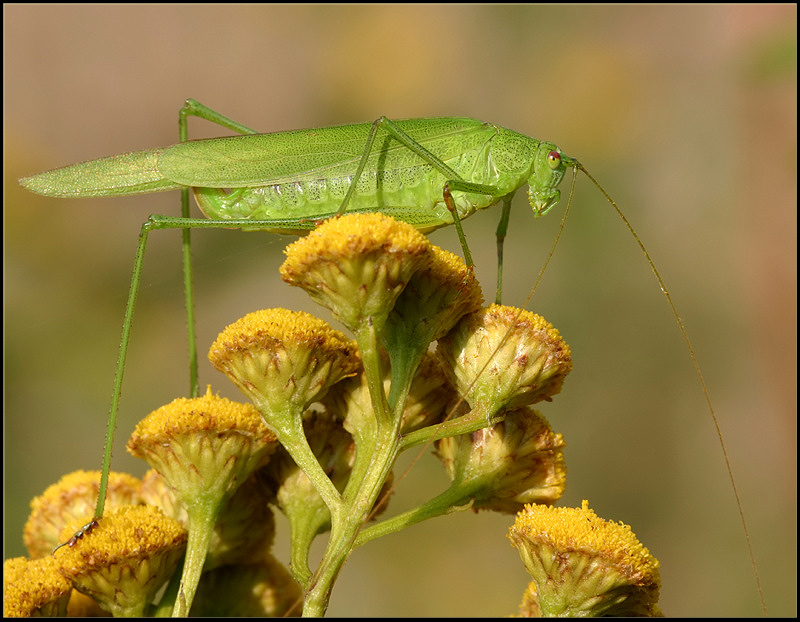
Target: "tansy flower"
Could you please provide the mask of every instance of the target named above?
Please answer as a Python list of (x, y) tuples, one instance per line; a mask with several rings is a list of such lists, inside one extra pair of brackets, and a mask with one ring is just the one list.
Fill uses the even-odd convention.
[(230, 325), (221, 333), (210, 348), (209, 359), (213, 365), (231, 379), (256, 405), (267, 423), (279, 436), (286, 429), (296, 428), (303, 411), (313, 402), (319, 400), (331, 386), (343, 378), (354, 374), (361, 366), (353, 342), (321, 320), (307, 313), (289, 311), (285, 309), (268, 309), (251, 313)]
[[(50, 554), (54, 548), (64, 543), (58, 539), (65, 524), (73, 522), (77, 519), (93, 516), (99, 492), (100, 471), (76, 471), (62, 477), (59, 481), (46, 489), (44, 493), (31, 501), (31, 513), (24, 529), (23, 539), (32, 558), (43, 557)], [(110, 508), (136, 503), (141, 482), (133, 476), (123, 473), (110, 472), (105, 507)]]
[(412, 226), (379, 213), (351, 213), (335, 218), (328, 219), (308, 235), (289, 245), (285, 251), (287, 258), (280, 270), (283, 279), (289, 284), (303, 288), (314, 300), (332, 311), (343, 324), (357, 334), (368, 321), (379, 333), (396, 299), (405, 287), (412, 274), (429, 262), (429, 243), (426, 237)]
[(127, 446), (130, 454), (144, 459), (161, 474), (187, 509), (188, 515), (189, 539), (182, 583), (183, 597), (178, 602), (178, 613), (187, 614), (205, 558), (213, 528), (222, 505), (249, 476), (266, 461), (277, 445), (274, 436), (263, 423), (259, 414), (251, 404), (240, 404), (213, 395), (209, 389), (205, 397), (189, 399), (178, 399), (150, 414), (138, 424)]
[(445, 421), (437, 426), (415, 431), (405, 435), (402, 441), (403, 449), (433, 440), (470, 433), (491, 426), (501, 420), (507, 411), (544, 400), (548, 401), (561, 390), (564, 379), (572, 368), (570, 349), (555, 328), (543, 318), (528, 311), (493, 304), (486, 308), (464, 316), (449, 333), (438, 340), (436, 354), (458, 395), (467, 402), (471, 411), (459, 405)]
[(517, 512), (527, 503), (553, 504), (562, 496), (566, 483), (566, 470), (563, 454), (564, 441), (561, 435), (553, 432), (545, 419), (534, 409), (527, 407), (508, 412), (502, 421), (488, 428), (483, 428), (472, 433), (442, 439), (436, 442), (436, 455), (443, 462), (455, 488), (463, 490), (463, 499), (456, 503), (463, 504), (473, 499), (472, 510), (485, 509), (508, 513)]
[(209, 358), (213, 365), (228, 376), (255, 404), (267, 425), (275, 432), (280, 443), (309, 477), (328, 507), (340, 504), (340, 495), (320, 466), (310, 448), (303, 432), (302, 417), (307, 406), (323, 397), (332, 385), (360, 369), (361, 363), (353, 342), (324, 322), (306, 313), (277, 309), (269, 309), (250, 314), (229, 326), (220, 334), (210, 349)]
[[(157, 509), (151, 506), (121, 506), (108, 512), (90, 531), (72, 545), (59, 548), (53, 555), (61, 571), (81, 592), (92, 597), (106, 610), (117, 616), (141, 616), (145, 614), (155, 595), (175, 570), (186, 546), (187, 533), (178, 522), (166, 517)], [(62, 533), (62, 538), (73, 532), (81, 525), (79, 521), (68, 526)]]
[(51, 555), (40, 559), (16, 558), (5, 560), (3, 567), (3, 579), (4, 617), (62, 617), (66, 615), (68, 601), (73, 590), (72, 583), (59, 572), (59, 565)]
[[(636, 538), (628, 525), (599, 519), (584, 500), (581, 508), (556, 508), (529, 504), (518, 515), (508, 535), (534, 580), (540, 609), (543, 616), (644, 616), (661, 615), (657, 604), (660, 588), (659, 563)], [(531, 609), (531, 594), (526, 592), (522, 608)]]
[(228, 499), (249, 474), (264, 463), (277, 446), (274, 436), (264, 425), (259, 414), (252, 405), (238, 403), (213, 395), (209, 389), (205, 396), (191, 399), (180, 398), (158, 409), (140, 421), (126, 446), (132, 455), (147, 460), (166, 480), (189, 510), (199, 497), (214, 494)]

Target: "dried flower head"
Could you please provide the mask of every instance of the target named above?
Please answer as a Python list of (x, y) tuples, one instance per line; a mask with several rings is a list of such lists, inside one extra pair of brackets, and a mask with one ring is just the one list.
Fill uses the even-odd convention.
[(528, 504), (519, 514), (509, 533), (509, 538), (535, 582), (542, 614), (546, 616), (644, 616), (661, 615), (657, 604), (660, 588), (659, 563), (637, 539), (628, 525), (600, 519), (584, 501), (581, 508), (556, 508)]

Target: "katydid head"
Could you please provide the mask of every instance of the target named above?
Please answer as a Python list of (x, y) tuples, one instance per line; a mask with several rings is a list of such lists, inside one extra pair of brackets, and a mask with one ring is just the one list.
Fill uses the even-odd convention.
[(567, 167), (574, 166), (577, 161), (563, 154), (556, 145), (546, 142), (541, 142), (535, 154), (528, 184), (528, 190), (529, 200), (536, 217), (543, 216), (560, 201), (560, 191), (557, 187), (561, 182)]

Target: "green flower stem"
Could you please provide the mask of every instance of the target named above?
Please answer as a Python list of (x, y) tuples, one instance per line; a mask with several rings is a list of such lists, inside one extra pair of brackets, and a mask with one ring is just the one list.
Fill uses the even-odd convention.
[(472, 505), (473, 492), (478, 486), (465, 486), (454, 482), (448, 489), (436, 497), (417, 507), (391, 518), (369, 526), (359, 532), (354, 543), (354, 549), (372, 540), (382, 536), (397, 532), (407, 527), (425, 520), (448, 514), (468, 510)]
[[(283, 412), (278, 413), (275, 406), (257, 401), (256, 406), (260, 411), (269, 413), (270, 426), (276, 435), (278, 440), (301, 470), (305, 473), (329, 510), (331, 517), (338, 515), (343, 511), (342, 497), (320, 464), (309, 445), (302, 423), (302, 418), (289, 407)], [(291, 530), (290, 555), (292, 574), (301, 585), (308, 586), (312, 577), (308, 565), (308, 552), (320, 524), (319, 520), (312, 523), (294, 524)]]
[(363, 479), (356, 485), (352, 485), (352, 475), (345, 492), (342, 512), (332, 512), (332, 529), (327, 549), (306, 593), (303, 616), (322, 617), (327, 608), (332, 588), (339, 571), (353, 549), (353, 544), (362, 525), (368, 518), (385, 480), (394, 464), (398, 451), (396, 434), (383, 435), (377, 444), (370, 463)]
[(367, 380), (367, 384), (378, 427), (382, 428), (391, 424), (391, 420), (386, 396), (383, 387), (383, 380), (384, 376), (381, 362), (380, 347), (380, 340), (374, 323), (369, 317), (355, 332), (356, 340), (362, 359)]
[(183, 573), (182, 569), (185, 558), (185, 553), (170, 580), (158, 604), (148, 612), (150, 617), (154, 617), (158, 618), (171, 616), (175, 606), (181, 583)]
[(468, 414), (411, 432), (403, 436), (400, 442), (400, 450), (402, 451), (418, 445), (435, 441), (442, 438), (471, 433), (483, 428), (491, 426), (499, 422), (502, 418), (497, 416), (497, 410), (493, 404), (491, 408), (482, 407), (479, 405), (468, 413)]
[(269, 420), (271, 428), (277, 436), (278, 440), (309, 479), (328, 507), (332, 514), (342, 506), (342, 498), (339, 492), (326, 474), (310, 447), (303, 428), (301, 416), (297, 415), (288, 407), (284, 413), (277, 414), (273, 405), (254, 400), (257, 407), (262, 412), (269, 412), (270, 418), (265, 417), (265, 421)]
[(357, 443), (356, 461), (342, 497), (343, 502), (340, 510), (331, 512), (332, 527), (327, 549), (306, 593), (303, 616), (323, 616), (327, 608), (332, 588), (339, 571), (353, 549), (353, 544), (362, 526), (367, 520), (399, 453), (398, 434), (406, 399), (401, 399), (390, 413), (384, 391), (378, 335), (373, 323), (368, 321), (355, 333), (363, 362), (372, 404), (375, 414), (375, 435), (360, 434)]
[(320, 504), (315, 510), (299, 515), (292, 513), (288, 515), (290, 526), (290, 570), (292, 575), (303, 588), (308, 588), (312, 575), (308, 562), (310, 548), (313, 541), (323, 526), (327, 526), (330, 522), (330, 512)]
[(221, 506), (221, 495), (215, 494), (205, 494), (197, 497), (187, 509), (188, 515), (188, 540), (180, 587), (171, 617), (187, 617), (199, 582), (209, 545), (210, 538)]

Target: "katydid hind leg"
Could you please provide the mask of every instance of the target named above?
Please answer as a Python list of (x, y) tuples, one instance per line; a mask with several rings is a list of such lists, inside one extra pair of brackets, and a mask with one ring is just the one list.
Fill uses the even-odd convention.
[[(97, 504), (93, 522), (102, 517), (106, 498), (110, 470), (111, 460), (123, 380), (134, 311), (140, 283), (147, 240), (150, 229), (147, 221), (142, 226), (138, 242), (128, 297), (126, 304), (123, 325), (108, 419)], [(74, 537), (80, 537), (85, 531), (85, 525)]]
[[(120, 345), (109, 412), (101, 472), (100, 485), (94, 520), (101, 518), (103, 514), (109, 477), (112, 453), (126, 363), (134, 313), (140, 285), (148, 238), (151, 231), (166, 229), (181, 229), (186, 232), (193, 228), (236, 228), (257, 225), (259, 221), (241, 220), (221, 221), (163, 216), (151, 216), (142, 226), (139, 238), (124, 316)], [(87, 532), (83, 527), (74, 537), (79, 537)], [(187, 295), (192, 296), (193, 291), (190, 286)]]
[[(98, 498), (95, 511), (95, 521), (103, 515), (108, 483), (112, 452), (121, 395), (122, 384), (135, 307), (146, 249), (148, 235), (151, 229), (168, 228), (164, 226), (153, 226), (153, 221), (149, 220), (143, 224), (139, 238), (123, 323), (122, 332), (107, 427)], [(192, 280), (191, 241), (190, 226), (179, 226), (182, 230), (182, 249), (185, 297), (190, 365), (190, 397), (197, 397), (199, 392), (196, 335), (194, 313), (194, 300)], [(224, 116), (190, 98), (179, 111), (179, 138), (181, 142), (188, 140), (187, 116), (195, 116), (204, 119), (236, 132), (244, 134), (252, 134), (257, 132)], [(182, 190), (182, 219), (189, 219), (189, 188)], [(82, 535), (85, 531), (78, 532)]]

